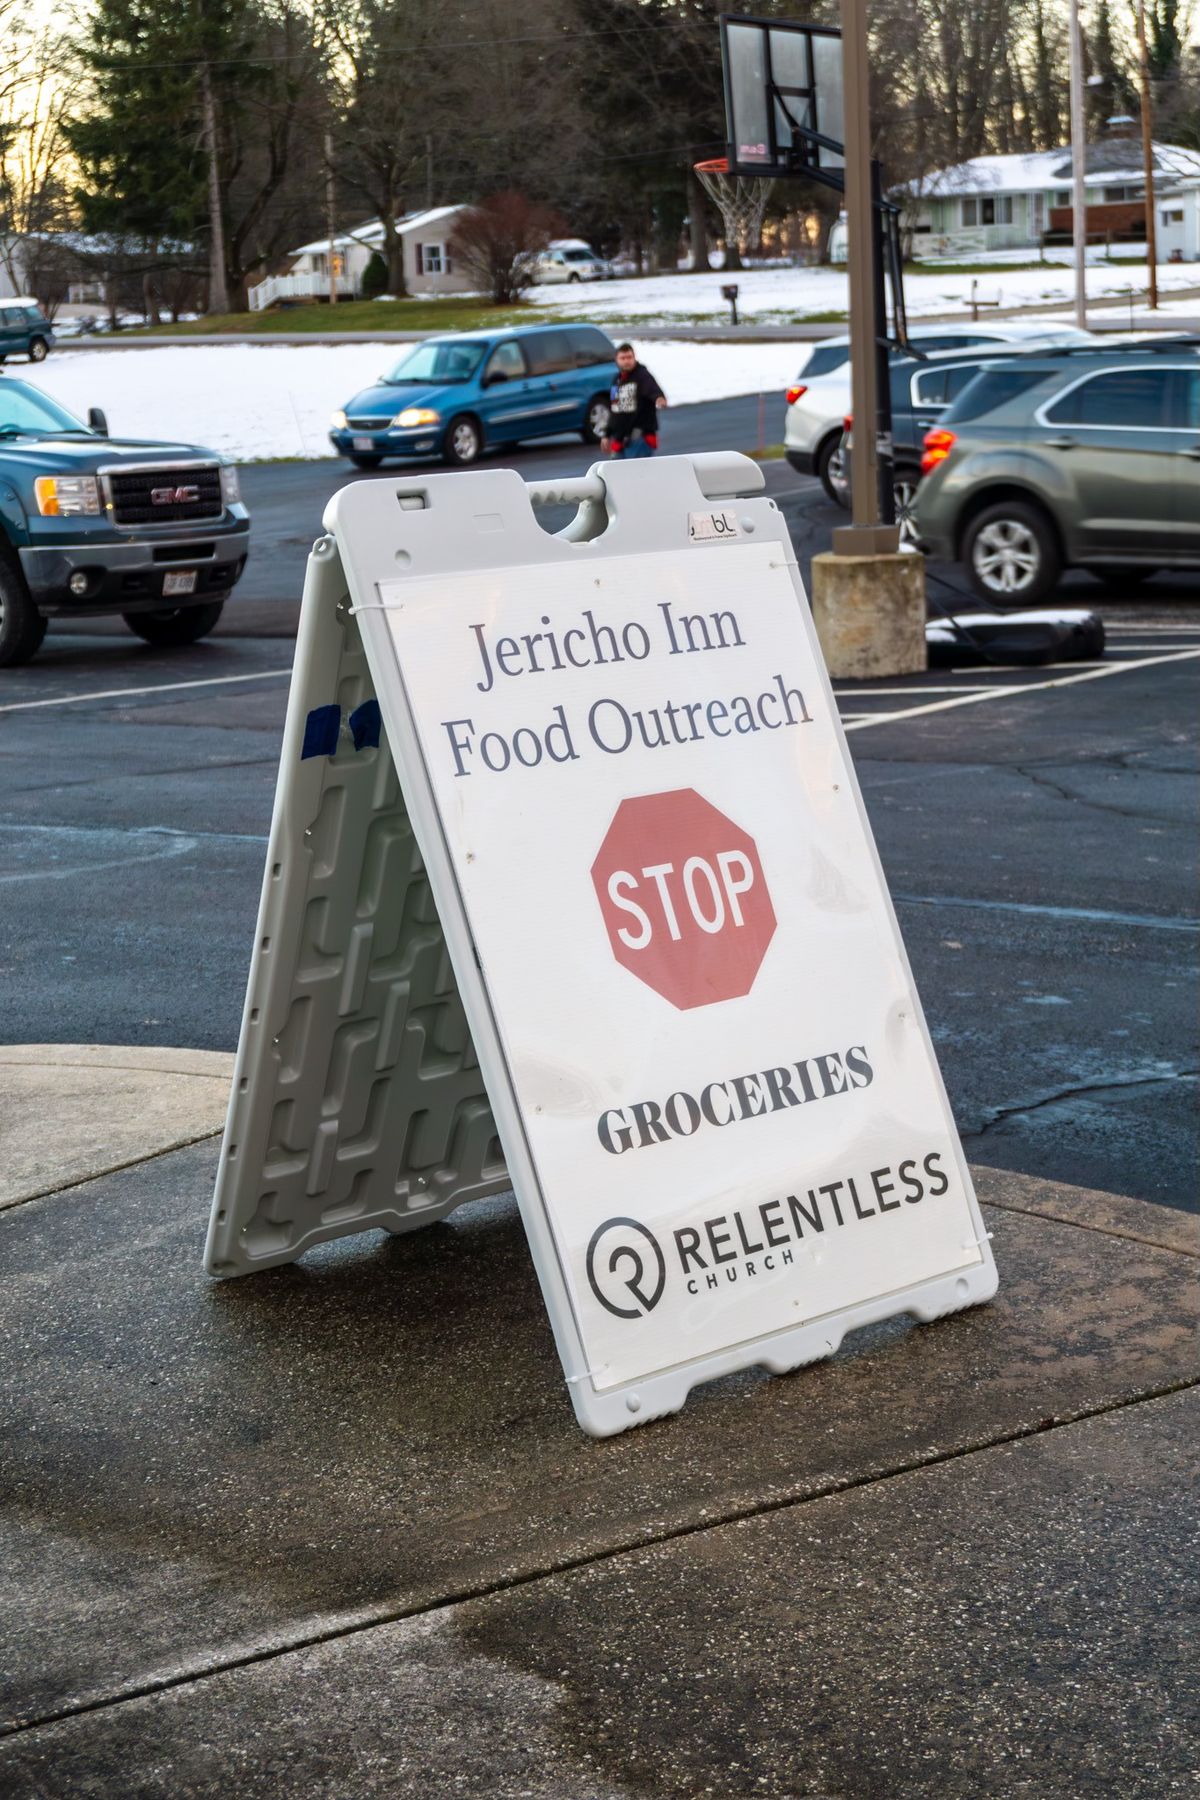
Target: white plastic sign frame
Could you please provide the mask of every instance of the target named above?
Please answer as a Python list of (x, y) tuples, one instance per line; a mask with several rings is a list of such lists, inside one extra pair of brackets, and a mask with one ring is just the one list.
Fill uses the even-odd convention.
[[(601, 465), (561, 494), (583, 502), (574, 525), (556, 538), (540, 528), (520, 477), (506, 469), (351, 484), (326, 511), (577, 1415), (586, 1431), (603, 1436), (680, 1408), (692, 1387), (757, 1363), (778, 1374), (834, 1352), (846, 1331), (901, 1312), (926, 1320), (992, 1297), (997, 1276), (780, 513), (771, 500), (734, 497), (763, 479), (747, 458), (719, 457)], [(709, 1005), (669, 998), (619, 963), (590, 865), (624, 802), (691, 791), (717, 812), (752, 842), (724, 895), (726, 928), (746, 883), (767, 882), (775, 922), (748, 992)], [(708, 617), (715, 643), (688, 642), (706, 677), (675, 695), (702, 733), (617, 748), (620, 714), (647, 716), (666, 702), (671, 623)], [(639, 627), (656, 652), (622, 659), (563, 654), (566, 629)], [(611, 705), (609, 742), (587, 736), (598, 695)], [(761, 729), (730, 724), (734, 693), (758, 710)], [(720, 895), (693, 884), (711, 921)], [(605, 1116), (622, 1152), (603, 1144)], [(531, 734), (513, 751), (518, 717)], [(539, 882), (539, 904), (520, 903)]]

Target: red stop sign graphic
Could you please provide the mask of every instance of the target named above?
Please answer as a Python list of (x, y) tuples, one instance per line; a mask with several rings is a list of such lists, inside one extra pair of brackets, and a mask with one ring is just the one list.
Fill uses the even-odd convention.
[(776, 919), (754, 838), (691, 788), (627, 799), (620, 803), (592, 867), (592, 877), (615, 959), (681, 1011), (745, 995), (751, 990), (776, 927)]

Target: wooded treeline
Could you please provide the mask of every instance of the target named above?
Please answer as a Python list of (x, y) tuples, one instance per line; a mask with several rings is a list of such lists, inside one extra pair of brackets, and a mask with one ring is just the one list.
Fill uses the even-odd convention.
[[(730, 0), (183, 0), (94, 0), (75, 23), (36, 31), (27, 0), (0, 0), (0, 255), (18, 241), (43, 240), (47, 262), (64, 231), (103, 239), (161, 284), (204, 276), (213, 310), (244, 306), (247, 283), (298, 243), (324, 233), (330, 180), (338, 227), (514, 188), (555, 211), (602, 250), (630, 249), (650, 266), (672, 267), (685, 233), (698, 265), (718, 221), (689, 171), (694, 160), (724, 149), (717, 17)], [(903, 182), (984, 152), (1045, 149), (1067, 142), (1066, 0), (871, 0), (874, 126), (889, 179)], [(1158, 138), (1200, 146), (1200, 67), (1188, 47), (1190, 0), (1146, 0)], [(1098, 134), (1111, 114), (1137, 111), (1132, 0), (1093, 0), (1087, 11), (1090, 127)], [(759, 0), (753, 11), (836, 23), (836, 0)], [(789, 207), (832, 204), (829, 197), (797, 190), (779, 198)], [(393, 289), (399, 284), (399, 243), (384, 243)]]

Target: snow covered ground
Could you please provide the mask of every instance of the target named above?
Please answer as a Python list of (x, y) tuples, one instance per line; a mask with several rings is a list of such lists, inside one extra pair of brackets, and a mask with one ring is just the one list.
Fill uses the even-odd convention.
[[(113, 437), (183, 439), (238, 459), (317, 458), (333, 454), (327, 435), (331, 413), (399, 360), (406, 348), (397, 344), (197, 345), (96, 351), (63, 350), (29, 373), (35, 384), (82, 417), (92, 405), (105, 410)], [(656, 342), (637, 347), (674, 404), (783, 389), (793, 377), (801, 351), (788, 343), (735, 345)], [(13, 366), (11, 373), (21, 379), (28, 371)]]
[[(789, 322), (815, 314), (844, 313), (848, 303), (846, 270), (837, 268), (770, 267), (725, 276), (719, 272), (620, 280), (611, 282), (535, 288), (530, 297), (540, 306), (551, 306), (598, 322), (668, 324), (674, 319), (728, 319), (728, 306), (719, 293), (723, 283), (733, 281), (739, 286), (738, 308), (742, 322)], [(1069, 260), (1057, 260), (1035, 269), (1015, 268), (1003, 260), (989, 261), (987, 273), (973, 276), (937, 272), (906, 273), (905, 290), (909, 316), (967, 309), (973, 298), (1006, 306), (1037, 306), (1073, 300), (1074, 276)], [(1099, 251), (1091, 254), (1086, 279), (1090, 298), (1127, 295), (1132, 287), (1139, 294), (1146, 290), (1148, 275), (1145, 261), (1105, 261)], [(1200, 286), (1200, 265), (1164, 264), (1158, 270), (1160, 291)]]

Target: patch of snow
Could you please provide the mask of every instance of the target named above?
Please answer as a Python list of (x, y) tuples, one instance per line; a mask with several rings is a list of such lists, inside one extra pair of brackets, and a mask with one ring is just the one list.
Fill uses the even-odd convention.
[[(735, 281), (739, 287), (738, 308), (742, 323), (785, 322), (827, 312), (844, 314), (848, 305), (848, 280), (845, 268), (786, 266), (745, 270), (729, 277), (722, 272), (669, 275), (535, 289), (530, 296), (537, 305), (603, 324), (666, 324), (677, 321), (728, 322), (729, 310), (719, 291), (724, 282)], [(1063, 259), (1032, 269), (1013, 268), (989, 257), (989, 274), (975, 277), (931, 270), (905, 274), (905, 295), (910, 319), (929, 313), (964, 311), (970, 307), (973, 281), (977, 298), (1012, 306), (1038, 307), (1072, 301), (1074, 276), (1068, 246)], [(1144, 292), (1149, 278), (1145, 259), (1108, 261), (1098, 255), (1088, 258), (1087, 287), (1090, 299), (1127, 294), (1131, 286)], [(1200, 265), (1164, 264), (1158, 270), (1160, 290), (1200, 286)], [(1035, 252), (1011, 253), (1011, 260), (1031, 260)]]

